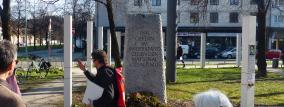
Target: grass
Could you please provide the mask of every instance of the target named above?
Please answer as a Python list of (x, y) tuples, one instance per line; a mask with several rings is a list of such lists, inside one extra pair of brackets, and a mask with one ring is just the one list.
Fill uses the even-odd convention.
[[(235, 105), (240, 105), (240, 80), (241, 76), (240, 69), (236, 68), (228, 68), (226, 69), (177, 69), (177, 82), (173, 84), (167, 84), (167, 95), (169, 100), (179, 100), (186, 101), (191, 100), (194, 95), (200, 92), (206, 91), (210, 89), (217, 89), (225, 93)], [(258, 105), (279, 105), (284, 106), (284, 76), (273, 73), (268, 73), (268, 78), (261, 78), (256, 80), (255, 89), (255, 103)]]
[[(34, 46), (28, 46), (27, 49), (29, 51), (33, 51), (46, 50), (49, 48), (44, 45), (42, 46), (35, 46), (35, 49)], [(58, 49), (63, 48), (63, 45), (51, 45), (51, 48), (54, 49)], [(25, 52), (25, 49), (27, 48), (23, 47), (19, 47), (18, 50), (18, 52)]]
[[(221, 91), (227, 95), (234, 105), (240, 105), (240, 90), (241, 86), (240, 81), (241, 76), (240, 69), (238, 68), (213, 69), (183, 69), (179, 68), (177, 71), (177, 82), (175, 83), (167, 84), (167, 96), (169, 101), (172, 102), (178, 101), (185, 102), (191, 101), (194, 95), (200, 92), (206, 91), (210, 89), (216, 89)], [(258, 105), (265, 105), (284, 106), (284, 76), (278, 74), (272, 73), (268, 73), (268, 77), (256, 79), (255, 90), (255, 103)], [(73, 92), (73, 101), (74, 107), (84, 107), (81, 102), (85, 87), (81, 87), (81, 91)]]
[[(47, 76), (48, 77), (42, 78), (41, 78), (39, 73), (36, 73), (36, 71), (32, 71), (31, 73), (31, 77), (27, 78), (29, 79), (18, 77), (17, 76), (18, 81), (22, 84), (20, 84), (21, 92), (25, 92), (29, 90), (30, 89), (35, 88), (44, 83), (57, 79), (63, 78), (63, 76), (64, 74), (62, 69), (54, 68), (52, 68)], [(17, 71), (16, 75), (24, 75), (22, 74), (26, 72), (27, 71), (23, 71), (19, 70), (20, 71)]]

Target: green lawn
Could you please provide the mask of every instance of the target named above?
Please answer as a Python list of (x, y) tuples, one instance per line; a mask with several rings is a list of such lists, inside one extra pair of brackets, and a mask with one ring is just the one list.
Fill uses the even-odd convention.
[(23, 78), (25, 77), (20, 75), (22, 75), (27, 72), (25, 71), (20, 71), (22, 70), (17, 71), (16, 75), (18, 75), (17, 78), (20, 83), (20, 87), (22, 92), (28, 91), (30, 89), (34, 88), (38, 88), (38, 86), (44, 83), (46, 83), (53, 80), (63, 78), (64, 73), (63, 70), (64, 69), (52, 68), (47, 76), (48, 77), (42, 78), (44, 77), (40, 77), (40, 74), (35, 72), (36, 71), (32, 71), (31, 73), (31, 77), (27, 78)]
[[(192, 98), (195, 94), (211, 89), (217, 89), (225, 93), (235, 105), (239, 105), (240, 101), (240, 77), (241, 79), (240, 73), (240, 69), (236, 68), (229, 68), (227, 69), (177, 69), (177, 82), (173, 84), (167, 84), (167, 95), (169, 100), (180, 100), (185, 101), (192, 100)], [(280, 105), (284, 106), (284, 76), (272, 73), (269, 73), (267, 78), (263, 78), (257, 79), (256, 85), (255, 98), (256, 104), (261, 105)]]
[[(35, 46), (35, 49), (34, 46), (29, 46), (27, 47), (28, 51), (33, 51), (46, 50), (49, 48), (44, 45), (42, 46)], [(63, 48), (63, 45), (52, 45), (51, 48), (54, 49), (58, 49)], [(18, 52), (25, 52), (25, 47), (19, 47)]]

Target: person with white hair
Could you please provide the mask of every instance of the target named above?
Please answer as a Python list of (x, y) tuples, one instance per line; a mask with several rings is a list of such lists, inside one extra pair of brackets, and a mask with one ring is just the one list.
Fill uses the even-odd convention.
[(208, 90), (210, 91), (203, 92), (198, 94), (194, 96), (193, 100), (195, 105), (195, 107), (233, 107), (233, 106), (225, 94), (221, 93), (220, 91), (214, 90)]

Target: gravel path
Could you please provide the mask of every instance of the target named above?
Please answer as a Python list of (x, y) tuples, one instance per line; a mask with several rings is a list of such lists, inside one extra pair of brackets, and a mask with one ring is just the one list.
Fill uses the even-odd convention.
[[(63, 79), (57, 79), (59, 80), (54, 80), (50, 82), (41, 84), (38, 88), (34, 88), (24, 93), (22, 93), (22, 97), (26, 103), (28, 107), (63, 107), (63, 99), (64, 97), (63, 92), (63, 88), (64, 84)], [(73, 71), (73, 92), (77, 88), (86, 84), (86, 80), (82, 72), (80, 72), (78, 68), (74, 68)]]

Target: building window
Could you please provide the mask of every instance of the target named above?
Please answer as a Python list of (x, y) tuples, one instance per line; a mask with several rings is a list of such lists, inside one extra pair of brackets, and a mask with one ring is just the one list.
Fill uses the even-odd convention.
[(152, 6), (161, 6), (161, 0), (152, 0)]
[(143, 0), (134, 0), (134, 6), (142, 6)]
[(250, 0), (250, 4), (253, 5), (257, 4), (257, 0)]
[(284, 6), (284, 0), (275, 0), (275, 4), (278, 6)]
[(232, 12), (234, 13), (230, 13), (230, 23), (238, 23), (240, 21), (238, 20), (239, 14), (236, 12)]
[(198, 5), (199, 4), (199, 0), (191, 0), (190, 4), (193, 5)]
[(210, 0), (210, 5), (219, 5), (219, 0)]
[(274, 16), (274, 22), (279, 23), (283, 23), (284, 21), (284, 15), (280, 15), (278, 16)]
[(199, 23), (199, 13), (190, 13), (190, 22), (193, 23)]
[(274, 22), (277, 23), (278, 21), (278, 16), (275, 15), (274, 18)]
[(230, 5), (238, 5), (239, 4), (239, 0), (230, 0)]
[(212, 13), (210, 13), (210, 23), (218, 23), (218, 18), (219, 20), (218, 16), (218, 13), (216, 12)]
[(279, 4), (280, 6), (284, 6), (284, 0), (279, 0)]
[(280, 15), (279, 17), (278, 15), (278, 22), (279, 22), (283, 23), (284, 21), (284, 15)]
[(257, 12), (251, 12), (250, 15), (253, 16), (257, 16)]

